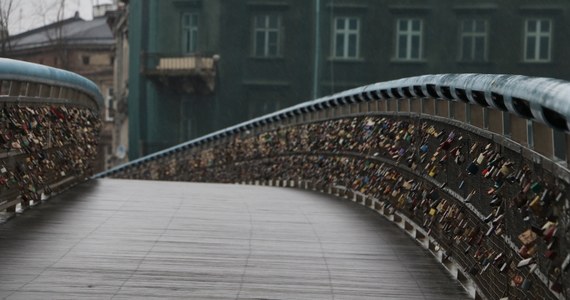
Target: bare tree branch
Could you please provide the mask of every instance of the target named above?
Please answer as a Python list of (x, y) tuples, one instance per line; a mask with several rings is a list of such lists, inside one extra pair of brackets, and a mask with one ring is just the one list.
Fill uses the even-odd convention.
[(10, 20), (10, 18), (14, 11), (14, 0), (0, 0), (0, 52), (3, 57), (10, 48), (10, 41), (8, 38), (9, 36), (8, 27)]
[[(67, 53), (67, 42), (65, 39), (65, 34), (62, 21), (63, 23), (65, 16), (66, 0), (55, 0), (50, 2), (42, 1), (35, 8), (37, 16), (42, 16), (44, 26), (52, 25), (44, 31), (48, 42), (47, 46), (51, 48), (57, 59), (56, 67), (68, 69), (69, 65), (69, 59)], [(55, 16), (55, 20), (47, 16)]]

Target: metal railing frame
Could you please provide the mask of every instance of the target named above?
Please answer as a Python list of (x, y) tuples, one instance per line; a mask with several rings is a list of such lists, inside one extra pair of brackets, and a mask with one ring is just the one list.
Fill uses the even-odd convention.
[[(86, 108), (98, 112), (103, 108), (103, 97), (98, 87), (91, 81), (77, 74), (63, 70), (41, 65), (4, 58), (0, 58), (0, 102), (4, 105), (26, 105), (30, 106), (53, 105), (65, 105)], [(58, 182), (53, 182), (50, 186), (53, 190), (65, 188), (84, 179), (75, 177), (71, 174)], [(7, 151), (0, 159), (13, 162), (24, 158), (29, 154), (19, 151)], [(19, 196), (15, 194), (15, 198), (0, 199), (0, 211), (13, 208), (20, 202)], [(48, 151), (52, 150), (58, 147), (49, 147)], [(50, 134), (51, 130), (46, 133)]]

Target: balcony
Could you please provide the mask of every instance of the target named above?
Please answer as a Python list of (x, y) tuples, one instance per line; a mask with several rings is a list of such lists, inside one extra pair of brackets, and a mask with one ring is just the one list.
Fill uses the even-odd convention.
[(199, 55), (185, 56), (181, 56), (153, 53), (142, 53), (142, 60), (141, 73), (165, 86), (190, 94), (212, 94), (215, 90), (216, 66), (217, 57), (213, 56), (203, 56)]

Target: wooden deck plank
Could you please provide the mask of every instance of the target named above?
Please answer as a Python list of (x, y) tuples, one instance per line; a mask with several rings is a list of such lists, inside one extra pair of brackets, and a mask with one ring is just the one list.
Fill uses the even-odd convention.
[(0, 226), (0, 299), (164, 299), (468, 299), (467, 295), (433, 258), (397, 228), (371, 211), (348, 201), (299, 190), (249, 186), (120, 180), (105, 179), (88, 182), (16, 217)]

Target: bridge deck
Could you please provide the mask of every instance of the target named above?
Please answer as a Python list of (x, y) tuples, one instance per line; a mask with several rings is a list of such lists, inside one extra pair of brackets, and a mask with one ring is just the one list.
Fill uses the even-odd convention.
[(110, 298), (261, 299), (468, 299), (467, 295), (430, 256), (397, 228), (371, 211), (347, 201), (299, 190), (249, 186), (118, 180), (103, 179), (88, 182), (18, 216), (0, 227), (0, 299), (106, 299)]

